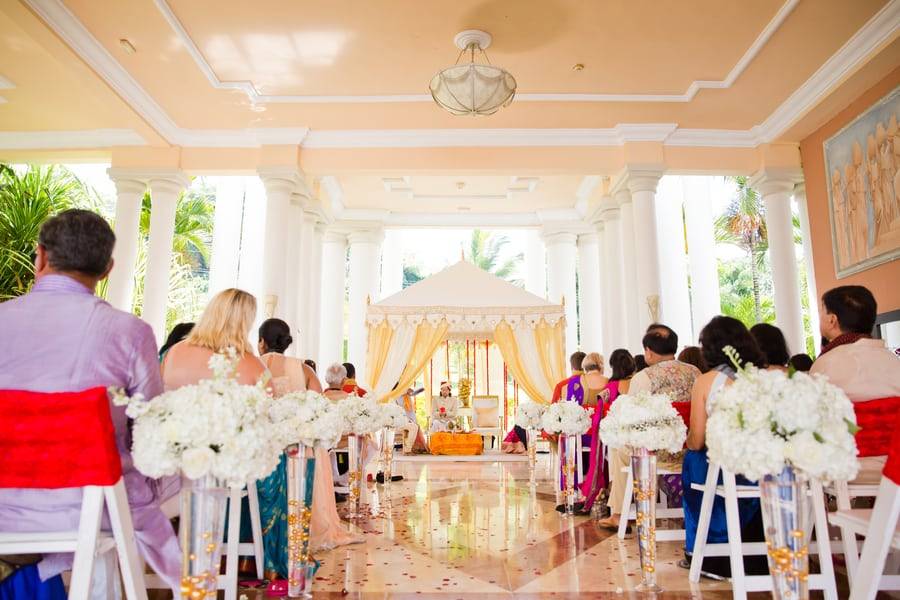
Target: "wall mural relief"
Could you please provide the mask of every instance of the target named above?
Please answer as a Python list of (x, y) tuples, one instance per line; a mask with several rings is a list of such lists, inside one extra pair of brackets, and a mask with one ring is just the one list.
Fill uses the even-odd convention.
[(836, 134), (824, 142), (824, 151), (834, 256), (837, 278), (843, 277), (895, 259), (900, 255), (900, 131), (897, 126), (900, 113), (900, 85)]

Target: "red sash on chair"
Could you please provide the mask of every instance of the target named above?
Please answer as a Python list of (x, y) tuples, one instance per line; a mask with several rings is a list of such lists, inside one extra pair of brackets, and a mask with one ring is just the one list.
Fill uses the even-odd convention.
[(900, 485), (900, 428), (897, 428), (894, 433), (885, 466), (883, 470), (883, 475), (898, 485)]
[(691, 427), (690, 426), (691, 402), (673, 402), (672, 405), (676, 410), (679, 414), (687, 427)]
[(892, 438), (895, 440), (893, 444), (900, 443), (894, 435), (898, 424), (898, 416), (900, 416), (900, 397), (885, 398), (853, 403), (854, 410), (856, 414), (857, 424), (860, 428), (855, 437), (860, 457), (888, 455), (892, 447)]
[(98, 387), (79, 392), (46, 393), (9, 390), (0, 390), (0, 488), (60, 488), (90, 485), (106, 486), (115, 484), (122, 475), (121, 462), (117, 448), (106, 388)]

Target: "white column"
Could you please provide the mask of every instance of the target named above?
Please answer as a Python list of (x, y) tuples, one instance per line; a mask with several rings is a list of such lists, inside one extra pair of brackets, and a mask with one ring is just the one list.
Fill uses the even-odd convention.
[(617, 348), (630, 348), (626, 335), (626, 322), (622, 291), (623, 283), (623, 249), (620, 222), (620, 210), (617, 203), (611, 197), (606, 197), (601, 202), (601, 216), (604, 228), (602, 249), (604, 269), (601, 280), (601, 284), (604, 294), (605, 305), (603, 330), (607, 340), (607, 355)]
[(547, 298), (546, 252), (544, 244), (539, 231), (535, 229), (527, 230), (524, 257), (525, 281), (526, 290), (542, 298)]
[(212, 245), (210, 256), (208, 294), (210, 298), (222, 290), (237, 286), (241, 244), (241, 234), (245, 188), (242, 177), (224, 176), (216, 179), (215, 216)]
[(661, 172), (649, 171), (635, 171), (628, 173), (626, 184), (631, 194), (634, 213), (634, 244), (637, 287), (632, 301), (636, 303), (638, 308), (638, 330), (641, 335), (649, 324), (660, 319), (661, 313), (661, 294), (658, 244), (656, 226), (656, 189), (661, 176)]
[(300, 357), (303, 345), (303, 326), (301, 318), (302, 291), (307, 284), (302, 252), (303, 226), (303, 209), (306, 201), (306, 197), (293, 192), (288, 208), (287, 221), (287, 236), (285, 250), (287, 257), (283, 301), (285, 319), (291, 330), (291, 334), (294, 341), (287, 351), (291, 357)]
[(579, 348), (577, 321), (576, 275), (577, 258), (576, 234), (559, 230), (558, 232), (544, 234), (547, 258), (548, 300), (554, 303), (565, 302), (566, 331), (566, 351), (568, 356)]
[[(810, 328), (816, 356), (820, 352), (821, 338), (819, 331), (818, 295), (816, 282), (809, 223), (808, 207), (804, 183), (798, 183), (794, 189), (794, 198), (797, 203), (801, 230), (807, 285), (807, 297), (809, 313)], [(794, 350), (794, 353), (806, 352), (805, 346), (800, 349)]]
[(606, 359), (615, 348), (610, 334), (609, 325), (610, 317), (609, 313), (610, 289), (607, 274), (609, 269), (607, 260), (605, 239), (606, 235), (605, 225), (598, 213), (594, 215), (597, 220), (593, 223), (598, 240), (597, 249), (597, 255), (599, 271), (598, 282), (601, 307), (599, 312), (600, 324), (600, 351)]
[(403, 290), (403, 262), (399, 244), (398, 236), (400, 232), (397, 230), (390, 230), (385, 232), (385, 240), (383, 245), (380, 287), (381, 292), (380, 296), (384, 298)]
[[(310, 279), (311, 302), (310, 309), (310, 329), (306, 357), (319, 362), (320, 339), (322, 322), (321, 313), (322, 260), (323, 240), (323, 228), (322, 224), (316, 224), (313, 231)], [(343, 294), (337, 299), (330, 299), (331, 302), (343, 301)]]
[(264, 317), (277, 317), (291, 322), (290, 307), (285, 296), (288, 258), (287, 252), (289, 231), (291, 195), (296, 185), (296, 173), (286, 169), (272, 169), (259, 172), (266, 191), (266, 210), (264, 248), (262, 260), (263, 282), (263, 297), (260, 301), (260, 311)]
[(349, 234), (349, 319), (348, 360), (356, 366), (357, 378), (360, 382), (366, 381), (366, 359), (367, 347), (366, 314), (368, 301), (376, 302), (379, 282), (380, 248), (384, 233), (380, 230), (355, 231)]
[[(259, 177), (250, 177), (245, 180), (245, 194), (241, 228), (238, 241), (240, 249), (237, 277), (237, 287), (253, 294), (261, 306), (264, 300), (263, 260), (267, 206), (265, 187)], [(251, 333), (251, 338), (255, 338), (256, 333), (255, 328)], [(262, 306), (258, 313), (262, 315)]]
[(621, 285), (618, 292), (620, 296), (622, 322), (621, 341), (621, 347), (637, 353), (641, 352), (641, 341), (644, 332), (641, 328), (639, 322), (639, 308), (640, 304), (637, 300), (637, 279), (635, 255), (634, 214), (631, 194), (627, 188), (622, 188), (614, 192), (614, 198), (619, 208), (620, 255)]
[(587, 352), (602, 352), (602, 317), (603, 307), (600, 288), (600, 261), (599, 238), (597, 233), (579, 234), (577, 243), (579, 275), (578, 274), (580, 300), (579, 305), (579, 318), (581, 339), (580, 347)]
[(116, 241), (113, 253), (114, 267), (109, 276), (107, 299), (114, 307), (132, 313), (135, 269), (136, 260), (141, 239), (139, 226), (142, 200), (146, 187), (145, 181), (131, 177), (115, 169), (109, 169), (108, 173), (115, 183), (117, 192), (115, 222)]
[(327, 230), (323, 235), (322, 254), (322, 268), (320, 301), (321, 311), (321, 321), (318, 358), (323, 368), (335, 362), (343, 362), (344, 326), (344, 316), (346, 284), (347, 235)]
[(658, 257), (660, 284), (660, 302), (661, 310), (659, 319), (676, 331), (679, 336), (681, 345), (687, 345), (693, 336), (688, 280), (688, 261), (685, 248), (684, 221), (682, 208), (684, 201), (682, 185), (679, 177), (667, 176), (660, 180), (656, 201), (656, 216), (657, 238), (659, 242)]
[(301, 261), (298, 266), (301, 274), (298, 280), (298, 300), (297, 307), (299, 312), (297, 321), (300, 332), (298, 339), (299, 343), (296, 351), (301, 358), (309, 358), (312, 352), (313, 308), (314, 303), (313, 296), (316, 292), (315, 288), (313, 263), (314, 259), (314, 236), (317, 219), (316, 214), (304, 211), (302, 225), (301, 254)]
[(721, 313), (721, 305), (717, 263), (715, 249), (714, 220), (710, 177), (691, 176), (682, 178), (684, 189), (684, 211), (687, 240), (689, 269), (691, 286), (690, 291), (693, 332), (692, 342), (697, 342), (701, 329), (715, 316)]
[(803, 352), (805, 348), (796, 253), (795, 255), (791, 207), (790, 201), (796, 179), (788, 175), (772, 175), (761, 172), (753, 177), (750, 185), (760, 193), (765, 205), (767, 230), (769, 243), (769, 252), (773, 281), (776, 318), (776, 323), (784, 334), (791, 353)]
[(142, 317), (153, 328), (158, 344), (162, 343), (167, 335), (166, 326), (166, 314), (176, 212), (178, 200), (181, 194), (189, 184), (189, 180), (182, 174), (175, 174), (170, 178), (161, 179), (154, 178), (150, 180), (151, 206), (148, 257), (144, 285)]

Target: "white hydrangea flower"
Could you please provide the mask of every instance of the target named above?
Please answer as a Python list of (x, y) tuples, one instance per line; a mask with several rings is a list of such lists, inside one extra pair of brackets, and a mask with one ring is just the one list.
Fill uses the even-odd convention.
[(545, 407), (537, 403), (528, 401), (525, 401), (519, 404), (516, 416), (516, 425), (526, 430), (533, 429), (540, 429), (543, 415), (545, 411)]
[(406, 413), (399, 405), (394, 402), (388, 402), (380, 404), (382, 427), (385, 427), (394, 429), (403, 427), (407, 424), (408, 420)]
[(610, 447), (617, 448), (623, 447), (644, 448), (654, 451), (665, 450), (675, 453), (682, 449), (686, 435), (686, 428), (680, 416), (673, 406), (668, 396), (664, 394), (641, 393), (633, 395), (625, 394), (618, 397), (612, 404), (608, 414), (601, 420), (598, 428), (603, 442)]
[(300, 391), (286, 394), (269, 402), (268, 413), (275, 435), (282, 447), (297, 443), (329, 449), (339, 441), (343, 429), (338, 409), (335, 405), (321, 394), (311, 391)]
[(379, 430), (383, 427), (382, 412), (378, 403), (369, 395), (362, 398), (352, 395), (337, 402), (338, 409), (344, 420), (344, 433), (359, 435), (365, 435)]
[(577, 435), (584, 434), (589, 428), (591, 424), (591, 411), (584, 408), (575, 402), (564, 401), (549, 405), (543, 412), (540, 423), (540, 428), (549, 433), (568, 435)]

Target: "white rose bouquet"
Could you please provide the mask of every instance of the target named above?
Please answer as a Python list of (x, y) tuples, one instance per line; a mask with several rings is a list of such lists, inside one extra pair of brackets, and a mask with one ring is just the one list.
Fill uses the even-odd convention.
[(368, 395), (362, 398), (352, 395), (336, 403), (344, 422), (343, 433), (359, 435), (365, 435), (380, 430), (384, 425), (383, 411), (380, 404), (372, 397)]
[(540, 428), (549, 433), (567, 435), (577, 435), (584, 434), (589, 428), (591, 424), (591, 411), (574, 402), (565, 401), (549, 405), (543, 412), (540, 423)]
[[(706, 432), (709, 458), (731, 471), (755, 481), (764, 475), (780, 473), (786, 465), (809, 477), (830, 481), (846, 481), (854, 478), (858, 472), (857, 449), (854, 435), (858, 430), (852, 404), (844, 392), (820, 376), (771, 370), (761, 370), (749, 366), (740, 370), (733, 384), (724, 388), (714, 396)], [(737, 363), (736, 354), (731, 357)]]
[(380, 405), (382, 423), (382, 427), (394, 429), (404, 427), (409, 421), (405, 412), (399, 405), (393, 402), (387, 402)]
[(271, 401), (269, 409), (269, 416), (273, 424), (273, 429), (282, 447), (297, 443), (329, 449), (335, 446), (341, 438), (344, 426), (343, 418), (336, 406), (321, 394), (313, 391), (299, 391), (286, 394)]
[(604, 443), (613, 448), (630, 447), (658, 451), (663, 450), (673, 453), (681, 451), (687, 434), (687, 429), (681, 417), (672, 405), (670, 398), (664, 394), (639, 393), (634, 395), (625, 394), (618, 397), (612, 404), (608, 413), (600, 422), (598, 430)]
[(515, 424), (526, 430), (533, 429), (540, 429), (542, 426), (542, 417), (546, 408), (538, 403), (526, 401), (519, 404)]
[(282, 447), (272, 432), (269, 410), (271, 399), (263, 387), (238, 384), (232, 376), (238, 359), (234, 350), (230, 349), (224, 354), (216, 354), (208, 361), (215, 377), (159, 395), (149, 402), (138, 396), (127, 398), (121, 390), (109, 389), (113, 402), (118, 405), (127, 405), (126, 414), (134, 420), (132, 454), (136, 468), (145, 475), (156, 478), (181, 472), (191, 480), (210, 475), (225, 480), (231, 485), (242, 486), (251, 480), (264, 478), (277, 466)]

